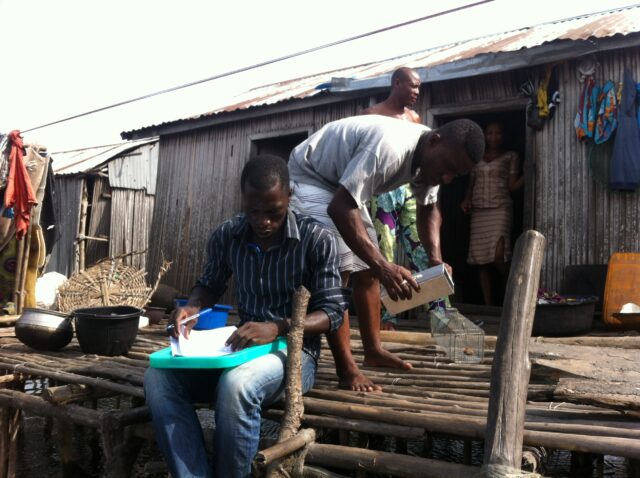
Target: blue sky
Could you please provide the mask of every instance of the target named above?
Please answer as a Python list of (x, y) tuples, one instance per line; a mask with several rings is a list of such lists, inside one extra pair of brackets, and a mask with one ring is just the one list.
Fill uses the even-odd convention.
[[(309, 2), (303, 0), (218, 2), (214, 1), (111, 0), (106, 2), (71, 0), (0, 0), (0, 16), (3, 20), (0, 39), (5, 55), (0, 82), (0, 130), (25, 129), (96, 108), (344, 38), (466, 4), (472, 1), (426, 2), (422, 0), (404, 0), (400, 2), (374, 2), (361, 0)], [(26, 141), (41, 143), (55, 151), (119, 142), (119, 132), (210, 111), (220, 105), (233, 102), (233, 96), (254, 86), (340, 67), (393, 56), (495, 32), (520, 28), (541, 22), (633, 4), (628, 1), (606, 1), (495, 0), (490, 3), (456, 13), (250, 72), (25, 134)]]

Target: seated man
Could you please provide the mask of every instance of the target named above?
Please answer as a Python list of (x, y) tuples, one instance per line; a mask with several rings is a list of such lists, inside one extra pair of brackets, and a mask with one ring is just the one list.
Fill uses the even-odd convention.
[[(225, 290), (227, 280), (233, 274), (241, 324), (227, 342), (235, 351), (247, 346), (268, 343), (287, 333), (292, 311), (292, 294), (297, 287), (304, 285), (311, 293), (304, 331), (302, 362), (303, 394), (313, 386), (320, 350), (320, 333), (336, 331), (341, 325), (348, 298), (341, 287), (335, 238), (327, 228), (310, 217), (299, 215), (289, 210), (289, 176), (285, 161), (272, 155), (250, 159), (240, 177), (244, 212), (219, 226), (212, 234), (208, 246), (208, 261), (185, 306), (176, 312), (174, 329), (188, 335), (195, 322), (182, 323), (186, 317), (216, 303)], [(232, 369), (220, 370), (148, 369), (143, 380), (146, 399), (151, 411), (157, 441), (173, 477), (245, 477), (250, 476), (252, 460), (258, 450), (261, 410), (283, 397), (286, 359), (286, 350), (263, 356)], [(215, 409), (215, 450), (213, 471), (208, 463), (202, 432), (193, 402), (213, 402)]]

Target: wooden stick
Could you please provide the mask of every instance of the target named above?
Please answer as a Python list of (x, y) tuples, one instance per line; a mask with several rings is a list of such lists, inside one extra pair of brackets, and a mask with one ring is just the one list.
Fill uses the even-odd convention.
[(45, 377), (68, 383), (84, 384), (124, 394), (144, 398), (144, 393), (142, 387), (135, 387), (117, 383), (106, 380), (72, 374), (64, 372), (57, 372), (41, 368), (27, 366), (16, 364), (9, 364), (0, 362), (0, 369), (10, 370), (28, 375), (39, 377)]
[[(304, 405), (302, 399), (302, 351), (304, 327), (310, 293), (305, 287), (301, 286), (295, 292), (293, 298), (293, 305), (290, 329), (287, 338), (287, 360), (285, 394), (285, 410), (281, 425), (278, 442), (286, 441), (296, 435), (301, 423), (301, 418), (304, 413)], [(281, 462), (277, 460), (272, 462), (269, 466), (266, 473), (266, 478), (284, 478), (289, 476), (289, 472), (294, 468), (299, 468), (300, 475), (304, 462), (304, 457), (296, 462), (296, 456), (290, 457)]]
[(30, 412), (36, 415), (62, 419), (88, 427), (95, 428), (99, 428), (99, 413), (93, 410), (83, 407), (71, 404), (67, 405), (54, 405), (39, 397), (13, 390), (4, 389), (0, 391), (0, 406), (16, 408)]
[(316, 436), (315, 430), (307, 428), (308, 429), (301, 429), (298, 433), (287, 439), (278, 442), (273, 446), (257, 453), (255, 460), (261, 466), (268, 466), (273, 462), (291, 454), (299, 450), (315, 440)]
[(61, 404), (75, 402), (92, 398), (101, 398), (114, 395), (114, 392), (103, 391), (101, 392), (96, 390), (92, 387), (82, 384), (70, 384), (68, 385), (53, 387), (48, 387), (42, 391), (42, 398), (51, 403)]
[[(347, 417), (337, 417), (313, 415), (305, 413), (302, 418), (302, 423), (306, 426), (317, 428), (324, 428), (336, 430), (344, 430), (357, 432), (367, 434), (372, 434), (411, 439), (418, 439), (424, 436), (424, 428), (388, 424), (366, 420), (354, 419)], [(277, 420), (281, 419), (282, 413), (280, 410), (270, 409), (263, 414), (265, 417)]]
[(78, 228), (78, 234), (76, 240), (76, 248), (78, 260), (78, 271), (85, 271), (85, 260), (86, 240), (85, 240), (87, 212), (88, 206), (88, 195), (86, 181), (83, 181), (81, 201), (80, 218)]
[(488, 467), (499, 466), (519, 470), (521, 466), (526, 399), (529, 387), (530, 365), (528, 354), (528, 345), (533, 324), (545, 239), (540, 233), (531, 230), (523, 233), (516, 243), (512, 268), (509, 276), (492, 370), (491, 390), (485, 439), (485, 451), (484, 464)]
[(384, 475), (389, 474), (396, 477), (416, 478), (420, 477), (441, 478), (471, 478), (479, 475), (479, 468), (430, 459), (409, 456), (386, 452), (334, 445), (312, 443), (308, 446), (309, 450), (306, 460), (308, 464), (351, 470), (364, 470), (369, 473)]

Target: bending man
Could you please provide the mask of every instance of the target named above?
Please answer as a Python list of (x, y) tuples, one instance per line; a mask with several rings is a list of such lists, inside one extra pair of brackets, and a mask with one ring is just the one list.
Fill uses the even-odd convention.
[[(365, 203), (374, 195), (392, 190), (409, 182), (417, 200), (417, 224), (419, 236), (433, 265), (443, 263), (440, 247), (440, 233), (441, 217), (437, 202), (438, 185), (450, 183), (456, 176), (468, 173), (483, 156), (484, 139), (481, 127), (469, 120), (456, 120), (432, 131), (425, 126), (378, 115), (366, 115), (347, 118), (329, 123), (293, 150), (289, 162), (289, 169), (294, 188), (291, 205), (296, 211), (310, 215), (334, 229), (337, 234), (343, 285), (347, 283), (350, 273), (370, 269), (374, 287), (363, 288), (356, 281), (353, 292), (356, 311), (380, 309), (380, 282), (392, 298), (410, 298), (412, 289), (419, 289), (410, 271), (385, 259), (378, 247), (375, 230)], [(338, 334), (328, 336), (342, 387), (365, 391), (374, 391), (374, 384), (361, 373), (351, 354), (348, 319), (345, 313), (345, 321)], [(410, 365), (381, 347), (378, 314), (362, 314), (358, 317), (365, 354), (364, 365), (410, 369)]]

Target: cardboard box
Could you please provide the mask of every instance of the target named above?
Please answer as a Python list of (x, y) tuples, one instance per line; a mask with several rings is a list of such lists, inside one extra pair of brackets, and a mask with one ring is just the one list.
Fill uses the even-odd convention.
[(386, 290), (382, 286), (381, 295), (382, 301), (389, 313), (394, 315), (399, 313), (425, 304), (436, 299), (452, 294), (454, 291), (454, 282), (442, 263), (441, 264), (412, 275), (421, 287), (419, 292), (413, 291), (412, 299), (402, 299), (394, 301), (388, 295)]

